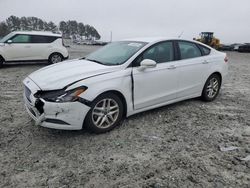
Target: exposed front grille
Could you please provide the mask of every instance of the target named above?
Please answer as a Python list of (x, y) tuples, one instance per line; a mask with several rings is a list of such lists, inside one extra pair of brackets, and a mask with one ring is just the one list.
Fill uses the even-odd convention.
[(24, 90), (25, 94), (26, 97), (29, 102), (31, 103), (30, 94), (31, 96), (31, 90), (27, 87), (25, 86)]
[(44, 108), (43, 110), (44, 104), (40, 99), (37, 99), (35, 103), (35, 106), (37, 110), (38, 110), (40, 114), (44, 113)]

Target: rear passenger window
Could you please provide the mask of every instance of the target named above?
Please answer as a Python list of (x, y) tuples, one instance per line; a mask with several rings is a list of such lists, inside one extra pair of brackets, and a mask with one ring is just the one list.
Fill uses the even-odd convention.
[(196, 46), (196, 44), (189, 42), (183, 41), (179, 41), (181, 42), (178, 42), (180, 50), (181, 55), (181, 59), (186, 59), (198, 57), (202, 56), (201, 50)]
[(153, 60), (158, 63), (169, 62), (169, 61), (173, 61), (174, 59), (173, 45), (172, 42), (163, 42), (158, 44), (157, 44), (147, 50), (143, 53), (141, 61), (145, 59), (149, 59)]
[(49, 43), (53, 42), (58, 38), (56, 37), (50, 36), (46, 36), (32, 35), (31, 38), (32, 43)]
[(204, 55), (209, 55), (211, 50), (208, 48), (202, 45), (199, 45), (199, 46), (202, 50)]

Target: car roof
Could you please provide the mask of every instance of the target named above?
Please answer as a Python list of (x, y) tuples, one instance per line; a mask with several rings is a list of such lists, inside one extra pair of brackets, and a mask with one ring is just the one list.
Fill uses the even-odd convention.
[(180, 40), (194, 42), (198, 42), (196, 41), (185, 39), (173, 37), (144, 37), (142, 38), (135, 38), (125, 39), (121, 41), (136, 41), (140, 42), (153, 43), (162, 41), (171, 40)]
[[(159, 41), (164, 40), (164, 37), (142, 37), (138, 38), (130, 38), (122, 40), (124, 41), (134, 41), (143, 42), (150, 43)], [(167, 39), (166, 37), (165, 40)]]
[(17, 34), (21, 34), (36, 35), (51, 36), (61, 37), (62, 35), (61, 34), (53, 33), (49, 31), (15, 31), (12, 33)]
[(143, 42), (147, 43), (152, 44), (163, 41), (174, 40), (182, 41), (186, 41), (196, 43), (206, 47), (210, 49), (210, 50), (214, 50), (213, 48), (198, 41), (194, 40), (185, 39), (176, 37), (145, 37), (141, 38), (135, 38), (125, 39), (121, 41), (130, 41), (139, 42)]

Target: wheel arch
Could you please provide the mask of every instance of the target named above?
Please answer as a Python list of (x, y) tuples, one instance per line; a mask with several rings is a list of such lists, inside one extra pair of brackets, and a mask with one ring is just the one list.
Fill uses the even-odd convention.
[(204, 83), (203, 84), (203, 85), (202, 92), (204, 88), (206, 83), (210, 76), (211, 77), (213, 75), (218, 75), (220, 79), (220, 83), (222, 86), (222, 74), (218, 71), (214, 71), (214, 72), (208, 75)]
[[(222, 84), (222, 74), (220, 72), (216, 71), (214, 72), (208, 76), (208, 77), (203, 87), (201, 94), (201, 99), (207, 102), (213, 101), (215, 99), (219, 92), (220, 88)], [(220, 83), (218, 90), (217, 91), (216, 90), (217, 94), (211, 98), (208, 98), (206, 92), (207, 83), (212, 76), (218, 76), (220, 80), (219, 79)]]
[(4, 57), (1, 55), (0, 54), (0, 59), (4, 61), (5, 61)]
[(64, 58), (64, 57), (62, 53), (58, 52), (55, 51), (55, 52), (50, 53), (48, 57), (48, 61), (50, 59), (52, 55), (57, 54), (59, 54), (62, 58), (63, 60)]
[(124, 108), (123, 111), (123, 117), (126, 117), (127, 113), (127, 102), (125, 97), (120, 91), (116, 90), (110, 90), (103, 92), (96, 97), (95, 99), (101, 95), (108, 93), (111, 93), (117, 95), (121, 100)]
[(212, 74), (210, 74), (208, 78), (212, 75), (218, 75), (220, 79), (221, 84), (222, 82), (222, 74), (218, 71), (213, 72)]
[(0, 54), (0, 69), (2, 67), (5, 61), (5, 60)]

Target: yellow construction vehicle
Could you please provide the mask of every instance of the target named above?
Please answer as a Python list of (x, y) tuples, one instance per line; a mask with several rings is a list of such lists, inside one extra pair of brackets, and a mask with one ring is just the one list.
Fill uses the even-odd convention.
[(200, 33), (200, 38), (196, 39), (193, 40), (196, 40), (212, 47), (218, 50), (220, 48), (221, 44), (220, 45), (220, 40), (216, 38), (213, 35), (215, 34), (212, 32), (204, 32)]

